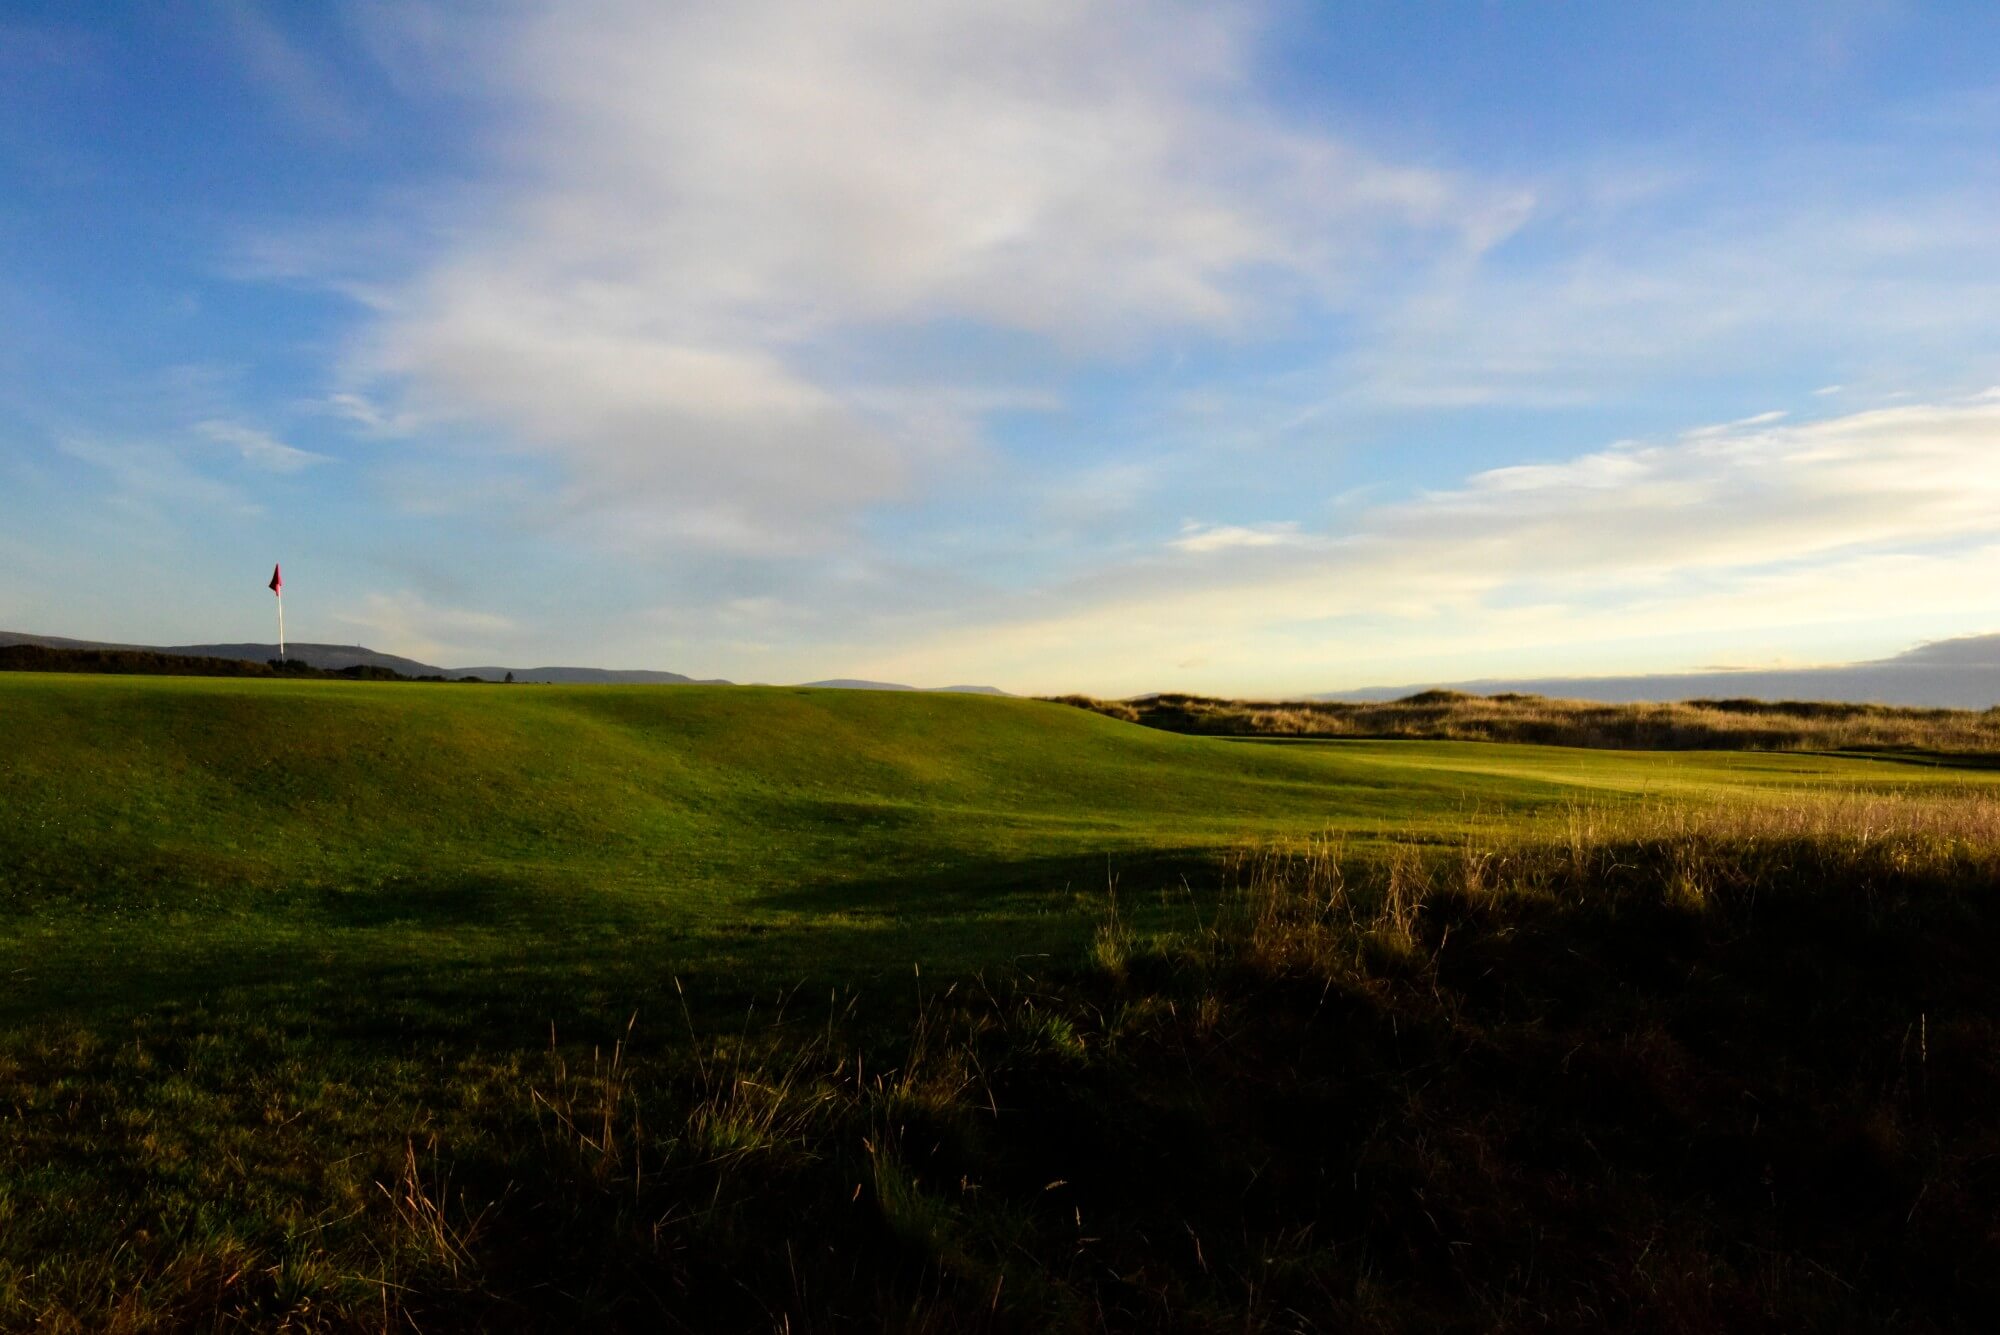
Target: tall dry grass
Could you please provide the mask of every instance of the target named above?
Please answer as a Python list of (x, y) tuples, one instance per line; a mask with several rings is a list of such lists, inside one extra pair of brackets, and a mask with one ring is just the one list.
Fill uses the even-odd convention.
[[(1433, 1329), (1446, 1326), (1685, 1330), (1809, 1325), (1944, 1328), (1995, 1296), (2000, 1252), (1978, 1224), (2000, 1070), (1983, 1044), (2000, 1031), (1981, 973), (1995, 940), (1991, 890), (2000, 883), (2000, 801), (1973, 791), (1921, 798), (1843, 793), (1768, 803), (1574, 806), (1534, 824), (1453, 844), (1347, 842), (1337, 835), (1244, 848), (1227, 861), (1222, 892), (1185, 927), (1149, 930), (1116, 893), (1082, 961), (1070, 969), (921, 992), (895, 1040), (866, 1039), (851, 1009), (822, 1025), (772, 1024), (693, 1040), (691, 1072), (643, 1124), (634, 1099), (533, 1094), (556, 1118), (568, 1182), (606, 1207), (590, 1221), (680, 1302), (678, 1314), (807, 1330), (857, 1317), (902, 1329)], [(599, 1146), (616, 1143), (629, 1155), (614, 1174), (594, 1169)]]
[(1831, 911), (1839, 900), (1889, 887), (1932, 886), (1941, 894), (2000, 888), (2000, 798), (1982, 786), (1912, 795), (1836, 789), (1769, 800), (1667, 798), (1616, 804), (1573, 803), (1556, 811), (1453, 843), (1352, 844), (1342, 833), (1276, 841), (1238, 851), (1227, 864), (1226, 892), (1206, 943), (1214, 953), (1252, 958), (1333, 961), (1321, 948), (1336, 941), (1354, 967), (1370, 944), (1410, 947), (1427, 906), (1448, 895), (1461, 904), (1516, 897), (1542, 897), (1596, 911), (1613, 911), (1620, 902), (1648, 902), (1695, 909), (1754, 900), (1760, 891), (1824, 897)]

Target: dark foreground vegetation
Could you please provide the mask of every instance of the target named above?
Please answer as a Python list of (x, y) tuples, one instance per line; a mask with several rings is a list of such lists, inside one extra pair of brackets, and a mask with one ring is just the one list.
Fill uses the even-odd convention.
[[(319, 669), (296, 659), (264, 662), (128, 649), (83, 649), (23, 644), (0, 646), (0, 671), (248, 678), (314, 678), (369, 681), (445, 681), (443, 676), (412, 677), (378, 665), (359, 664), (337, 669)], [(471, 682), (479, 678), (463, 677), (457, 680)]]
[(1770, 702), (1743, 699), (1701, 700), (1673, 703), (1608, 704), (1519, 694), (1479, 695), (1432, 689), (1390, 702), (1258, 702), (1169, 694), (1114, 701), (1082, 696), (1059, 697), (1059, 701), (1134, 723), (1187, 734), (1308, 738), (1405, 738), (1522, 743), (1619, 749), (1906, 750), (1965, 754), (2000, 750), (2000, 706), (1983, 711), (1833, 702)]
[(6, 1188), (0, 1199), (0, 1314), (33, 1329), (1362, 1330), (1980, 1330), (2000, 1306), (2000, 917), (2000, 810), (1988, 797), (1902, 802), (1862, 795), (1828, 803), (1602, 816), (1580, 810), (1516, 841), (1343, 847), (1321, 841), (1265, 846), (1230, 862), (1219, 895), (1149, 894), (1181, 927), (1137, 933), (1135, 892), (1110, 897), (1089, 956), (958, 980), (770, 1001), (724, 1022), (667, 982), (604, 1032), (451, 1041), (358, 1032), (323, 1012), (162, 1011), (109, 1035), (50, 1027), (0, 1069)]

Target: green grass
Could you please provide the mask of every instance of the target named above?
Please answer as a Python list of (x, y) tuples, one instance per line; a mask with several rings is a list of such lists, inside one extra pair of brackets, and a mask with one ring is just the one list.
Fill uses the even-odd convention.
[(937, 695), (737, 688), (473, 688), (17, 674), (0, 680), (0, 959), (13, 979), (0, 1018), (108, 1010), (231, 991), (316, 989), (448, 1010), (454, 996), (566, 1014), (653, 990), (674, 973), (739, 993), (803, 981), (847, 981), (921, 966), (955, 972), (1071, 948), (1112, 875), (1136, 890), (1201, 879), (1213, 854), (1251, 839), (1334, 829), (1362, 836), (1449, 837), (1472, 825), (1503, 827), (1566, 802), (1643, 795), (1744, 796), (1803, 785), (1897, 788), (1969, 781), (1967, 774), (1830, 758), (1703, 754), (1643, 755), (1465, 744), (1257, 745), (1166, 735), (1049, 704)]
[[(1056, 1118), (1064, 1070), (1111, 1100), (1193, 1067), (1170, 1045), (1216, 1029), (1207, 998), (1254, 1031), (1261, 1006), (1308, 1030), (1328, 987), (1373, 989), (1372, 975), (1282, 963), (1257, 985), (1156, 981), (1172, 961), (1254, 956), (1255, 935), (1211, 938), (1241, 848), (1329, 835), (1365, 862), (1573, 831), (1579, 819), (1640, 826), (1663, 810), (1722, 812), (1752, 830), (1808, 799), (1860, 826), (1877, 810), (1989, 809), (1996, 774), (1981, 768), (1835, 755), (1609, 751), (1453, 742), (1235, 740), (1167, 734), (1054, 704), (958, 696), (750, 688), (494, 687), (16, 674), (0, 677), (0, 1087), (0, 1277), (0, 1325), (152, 1328), (365, 1322), (373, 1309), (473, 1327), (676, 1310), (657, 1291), (661, 1220), (770, 1223), (789, 1201), (837, 1233), (851, 1168), (887, 1269), (812, 1275), (943, 1313), (929, 1328), (952, 1329), (1005, 1273), (1019, 1286), (1018, 1325), (1103, 1300), (1079, 1272), (1048, 1269), (1049, 1222), (1023, 1183), (1082, 1144), (1014, 1146), (997, 1214), (937, 1196), (937, 1165), (908, 1128), (948, 1122), (967, 1165), (987, 1162), (968, 1110), (983, 1082), (866, 1085), (862, 1070), (913, 1069), (911, 998), (955, 987), (993, 989), (1002, 1047), (959, 1046), (947, 1064), (999, 1060), (1038, 1072), (1017, 1097)], [(650, 1150), (612, 1153), (601, 1147), (627, 1106), (579, 1131), (582, 1103), (604, 1098), (603, 1060), (637, 1012)], [(1356, 927), (1354, 960), (1400, 987), (1402, 951), (1444, 947), (1405, 922), (1403, 946)], [(724, 1195), (718, 1166), (754, 1161), (754, 1209), (712, 1219), (687, 1191)], [(827, 1314), (830, 1298), (760, 1291), (748, 1309), (711, 1294), (703, 1311)], [(752, 1230), (674, 1243), (724, 1265), (769, 1255)], [(1520, 929), (1549, 938), (1533, 968), (1569, 959), (1544, 920), (1489, 924), (1496, 953)], [(1836, 860), (1813, 875), (1896, 884), (1902, 864)], [(1235, 1279), (1199, 1292), (1218, 1315), (1257, 1307)], [(1430, 1017), (1424, 1069), (1452, 1060), (1451, 1018)], [(1100, 1065), (1107, 1037), (1122, 1032), (1140, 1066)], [(595, 1261), (561, 1250), (571, 1225), (603, 1242)], [(510, 1266), (563, 1292), (507, 1290)], [(1976, 859), (1950, 885), (1986, 885), (1990, 863)], [(1412, 999), (1369, 1013), (1393, 1032)], [(781, 992), (792, 1027), (764, 1028)], [(1010, 1272), (1009, 1247), (1043, 1259)], [(549, 1268), (560, 1251), (582, 1292)], [(1133, 992), (1134, 959), (1157, 979)], [(1950, 913), (1924, 929), (1950, 940)]]

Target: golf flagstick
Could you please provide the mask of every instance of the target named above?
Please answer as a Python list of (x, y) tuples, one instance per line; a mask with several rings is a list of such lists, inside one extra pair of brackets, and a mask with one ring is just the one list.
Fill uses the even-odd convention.
[(274, 565), (274, 571), (268, 586), (276, 596), (277, 604), (278, 634), (278, 645), (281, 662), (285, 660), (285, 636), (282, 597), (283, 582), (280, 565)]

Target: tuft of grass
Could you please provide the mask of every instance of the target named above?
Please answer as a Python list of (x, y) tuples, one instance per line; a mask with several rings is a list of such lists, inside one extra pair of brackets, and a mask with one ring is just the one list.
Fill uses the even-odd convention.
[(480, 1231), (491, 1206), (473, 1213), (465, 1210), (463, 1199), (454, 1200), (448, 1166), (440, 1164), (435, 1139), (427, 1148), (428, 1166), (420, 1157), (413, 1137), (405, 1141), (404, 1153), (392, 1182), (375, 1184), (393, 1211), (392, 1235), (399, 1241), (397, 1260), (404, 1264), (415, 1263), (418, 1277), (431, 1270), (457, 1281), (467, 1279), (476, 1266)]

